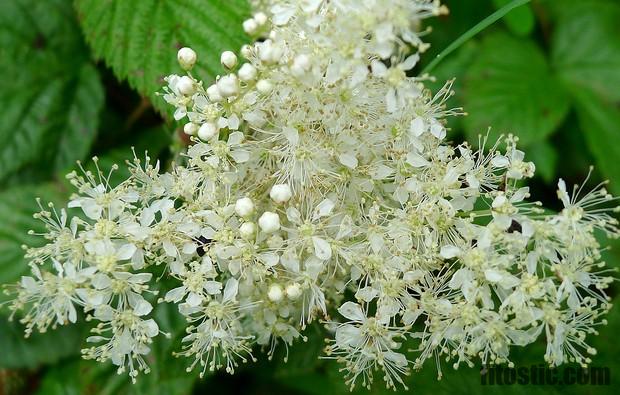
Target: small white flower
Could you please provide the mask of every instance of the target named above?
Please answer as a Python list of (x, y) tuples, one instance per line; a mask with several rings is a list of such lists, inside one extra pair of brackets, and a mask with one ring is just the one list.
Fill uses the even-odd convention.
[(219, 131), (219, 127), (214, 123), (210, 122), (206, 122), (200, 126), (197, 133), (199, 138), (204, 141), (210, 140), (211, 139), (218, 135)]
[(237, 62), (237, 56), (231, 51), (224, 51), (221, 55), (220, 60), (221, 64), (228, 69), (232, 69), (236, 66)]
[(257, 76), (257, 71), (255, 67), (249, 63), (244, 63), (240, 68), (238, 72), (239, 79), (242, 81), (247, 82), (253, 81)]
[(246, 238), (249, 238), (255, 235), (256, 231), (256, 225), (252, 222), (245, 222), (240, 226), (239, 231), (242, 236)]
[(280, 204), (287, 202), (292, 196), (292, 192), (288, 184), (276, 184), (271, 188), (270, 192), (270, 196), (273, 201)]
[(196, 135), (199, 129), (199, 125), (196, 124), (192, 122), (189, 122), (185, 124), (183, 128), (184, 133), (191, 136)]
[(181, 76), (177, 84), (178, 89), (181, 94), (186, 96), (190, 96), (196, 91), (196, 87), (194, 82), (190, 77), (186, 76)]
[(184, 47), (178, 50), (177, 57), (178, 61), (181, 67), (185, 70), (191, 70), (195, 64), (197, 59), (196, 53), (192, 48)]
[(269, 94), (272, 91), (273, 87), (272, 83), (268, 80), (266, 79), (262, 79), (258, 81), (256, 85), (256, 89), (261, 93), (265, 95)]
[(221, 96), (225, 98), (238, 95), (239, 93), (239, 81), (236, 74), (229, 74), (222, 77), (217, 81), (217, 87)]
[(248, 19), (243, 22), (243, 28), (246, 33), (250, 35), (252, 35), (257, 32), (258, 26), (257, 22), (253, 19)]
[(280, 229), (280, 220), (278, 214), (271, 212), (265, 211), (258, 220), (258, 224), (262, 231), (266, 233), (272, 233)]
[(238, 215), (242, 217), (246, 217), (250, 215), (254, 212), (254, 208), (255, 208), (253, 201), (248, 197), (244, 197), (237, 200), (235, 204), (235, 211)]
[(268, 298), (273, 302), (280, 302), (283, 298), (284, 294), (283, 290), (281, 286), (277, 284), (273, 284), (269, 287), (268, 294)]

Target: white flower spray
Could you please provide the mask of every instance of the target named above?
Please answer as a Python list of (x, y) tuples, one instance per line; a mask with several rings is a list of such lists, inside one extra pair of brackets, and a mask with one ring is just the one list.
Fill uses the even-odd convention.
[[(287, 348), (302, 339), (307, 324), (320, 319), (331, 335), (324, 356), (342, 363), (348, 385), (370, 386), (378, 373), (389, 388), (404, 384), (403, 377), (429, 359), (446, 360), (465, 365), (510, 363), (510, 346), (524, 346), (543, 336), (548, 344), (545, 359), (552, 367), (568, 361), (586, 365), (595, 351), (587, 341), (612, 305), (605, 291), (612, 279), (606, 274), (595, 232), (618, 238), (617, 222), (611, 215), (615, 201), (601, 186), (586, 194), (579, 187), (569, 194), (563, 181), (558, 185), (563, 211), (547, 215), (537, 203), (528, 202), (529, 190), (521, 183), (535, 171), (511, 136), (489, 150), (474, 151), (466, 144), (453, 146), (446, 142), (446, 117), (462, 113), (443, 106), (452, 93), (450, 82), (434, 96), (423, 84), (430, 76), (409, 76), (427, 45), (421, 41), (420, 21), (447, 11), (435, 0), (259, 1), (262, 10), (242, 25), (248, 34), (264, 38), (242, 48), (243, 63), (229, 50), (220, 55), (224, 73), (209, 87), (191, 75), (197, 56), (189, 47), (179, 50), (178, 59), (187, 76), (169, 75), (163, 98), (176, 109), (174, 118), (185, 121), (184, 131), (193, 137), (183, 163), (164, 173), (148, 157), (130, 164), (131, 178), (114, 187), (101, 172), (68, 175), (78, 191), (67, 206), (81, 208), (85, 216), (69, 218), (66, 210), (44, 210), (38, 215), (46, 224), (48, 245), (26, 251), (34, 274), (21, 280), (10, 308), (23, 311), (26, 333), (75, 322), (83, 309), (87, 320), (97, 322), (83, 357), (103, 361), (110, 360), (133, 378), (149, 369), (144, 357), (160, 331), (151, 314), (154, 303), (175, 303), (188, 324), (181, 354), (202, 372), (223, 368), (230, 373), (261, 349), (271, 358), (277, 345)], [(177, 285), (155, 296), (160, 278), (173, 278)]]

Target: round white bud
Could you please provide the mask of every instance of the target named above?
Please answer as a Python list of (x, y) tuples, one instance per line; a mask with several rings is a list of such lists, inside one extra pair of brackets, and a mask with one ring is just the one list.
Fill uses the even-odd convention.
[(246, 44), (244, 44), (241, 48), (240, 52), (243, 57), (247, 59), (252, 55), (252, 48), (250, 45)]
[(255, 208), (253, 201), (249, 198), (248, 197), (244, 197), (237, 200), (235, 204), (235, 211), (238, 215), (242, 217), (246, 217), (250, 215), (254, 212), (254, 208)]
[(258, 224), (262, 231), (266, 233), (272, 233), (280, 229), (280, 220), (278, 214), (271, 212), (266, 211), (262, 214), (258, 221)]
[(177, 85), (178, 91), (183, 95), (187, 96), (192, 95), (195, 91), (195, 86), (194, 82), (190, 77), (186, 76), (183, 76), (178, 80)]
[(223, 98), (216, 84), (212, 84), (214, 85), (209, 86), (206, 91), (208, 97), (211, 102), (220, 102), (224, 99)]
[(266, 14), (262, 12), (259, 12), (255, 14), (253, 19), (257, 24), (261, 26), (265, 24), (266, 23), (268, 18)]
[(282, 300), (284, 295), (284, 293), (281, 286), (277, 284), (272, 284), (274, 285), (271, 285), (268, 291), (268, 298), (273, 302), (278, 302)]
[(256, 225), (252, 222), (246, 222), (240, 225), (239, 231), (242, 237), (247, 238), (249, 238), (255, 235), (256, 231)]
[(236, 96), (239, 92), (239, 82), (237, 76), (234, 74), (230, 74), (220, 78), (217, 82), (217, 86), (220, 93), (222, 97), (227, 97)]
[(189, 122), (185, 124), (183, 128), (184, 133), (188, 135), (196, 135), (197, 132), (200, 126), (192, 122)]
[(184, 47), (180, 49), (177, 54), (177, 57), (179, 64), (184, 70), (188, 70), (192, 69), (196, 62), (197, 58), (196, 52), (192, 48)]
[(218, 134), (219, 130), (218, 126), (214, 123), (210, 122), (207, 122), (200, 126), (198, 130), (198, 137), (204, 141), (208, 140), (212, 138)]
[(239, 78), (242, 81), (246, 82), (251, 81), (255, 79), (257, 75), (257, 71), (255, 67), (253, 65), (249, 63), (244, 63), (240, 68), (238, 72)]
[(288, 201), (292, 196), (292, 192), (288, 184), (276, 184), (271, 188), (270, 192), (270, 196), (273, 201), (277, 203), (284, 203)]
[(296, 300), (297, 299), (301, 296), (302, 292), (301, 286), (297, 283), (294, 283), (287, 286), (285, 291), (288, 298), (292, 300)]
[(231, 51), (224, 51), (221, 55), (220, 61), (223, 66), (229, 69), (231, 69), (235, 67), (237, 63), (237, 56)]
[(252, 35), (257, 32), (258, 26), (258, 25), (254, 19), (248, 19), (244, 21), (242, 25), (244, 30), (247, 34)]
[(266, 95), (266, 94), (270, 93), (273, 88), (272, 84), (269, 80), (265, 79), (262, 79), (257, 82), (256, 87), (258, 91), (262, 94)]

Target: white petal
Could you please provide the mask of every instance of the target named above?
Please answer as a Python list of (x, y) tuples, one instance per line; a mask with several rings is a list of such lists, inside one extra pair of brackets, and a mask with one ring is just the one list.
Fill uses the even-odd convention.
[(312, 239), (314, 248), (314, 252), (318, 259), (327, 260), (331, 258), (332, 252), (330, 245), (327, 241), (321, 238), (314, 236)]
[(323, 201), (319, 203), (315, 209), (315, 213), (313, 217), (315, 220), (322, 217), (327, 216), (330, 214), (335, 206), (335, 204), (332, 200), (328, 199), (324, 199)]
[(348, 301), (343, 304), (338, 310), (341, 315), (350, 320), (359, 322), (363, 322), (366, 320), (366, 316), (363, 311), (360, 305), (354, 302)]
[(206, 290), (208, 294), (214, 295), (215, 294), (219, 294), (222, 287), (221, 283), (217, 281), (206, 281), (204, 285), (204, 289)]
[(225, 302), (233, 300), (236, 296), (238, 292), (238, 280), (234, 278), (230, 278), (227, 282), (223, 293), (223, 297), (222, 302)]

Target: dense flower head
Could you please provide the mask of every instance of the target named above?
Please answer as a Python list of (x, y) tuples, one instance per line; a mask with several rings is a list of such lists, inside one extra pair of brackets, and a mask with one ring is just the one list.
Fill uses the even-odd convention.
[[(187, 333), (177, 354), (189, 358), (189, 369), (233, 371), (263, 349), (271, 358), (277, 345), (287, 348), (305, 339), (304, 329), (315, 320), (325, 324), (329, 337), (324, 356), (342, 363), (348, 384), (369, 386), (378, 374), (389, 388), (404, 384), (403, 377), (429, 359), (450, 361), (453, 366), (510, 363), (511, 346), (524, 346), (543, 336), (548, 345), (544, 358), (552, 367), (570, 361), (586, 365), (594, 352), (586, 336), (594, 332), (611, 306), (605, 291), (612, 280), (606, 273), (595, 232), (618, 238), (614, 199), (602, 185), (587, 193), (576, 187), (571, 193), (561, 179), (557, 187), (563, 210), (551, 214), (532, 201), (523, 180), (533, 177), (536, 168), (517, 147), (518, 138), (511, 136), (477, 151), (467, 144), (453, 145), (446, 141), (446, 119), (463, 111), (444, 107), (452, 92), (451, 81), (434, 94), (423, 85), (431, 76), (411, 74), (424, 50), (422, 19), (447, 12), (436, 0), (342, 0), (264, 1), (255, 2), (260, 11), (244, 23), (244, 30), (258, 40), (240, 49), (240, 57), (228, 50), (221, 55), (222, 74), (209, 86), (190, 74), (197, 55), (186, 47), (177, 56), (187, 75), (168, 75), (163, 95), (193, 141), (180, 163), (165, 173), (147, 157), (130, 163), (131, 177), (115, 186), (99, 171), (68, 175), (77, 191), (67, 206), (83, 212), (71, 218), (66, 210), (46, 209), (37, 215), (47, 224), (47, 246), (27, 249), (33, 273), (18, 284), (12, 309), (26, 311), (22, 318), (27, 333), (77, 321), (79, 307), (95, 325), (84, 357), (112, 362), (135, 379), (139, 371), (149, 372), (144, 358), (156, 336), (165, 335), (151, 315), (154, 303), (174, 303), (187, 321)], [(159, 285), (160, 278), (173, 279), (175, 287), (165, 289)]]

